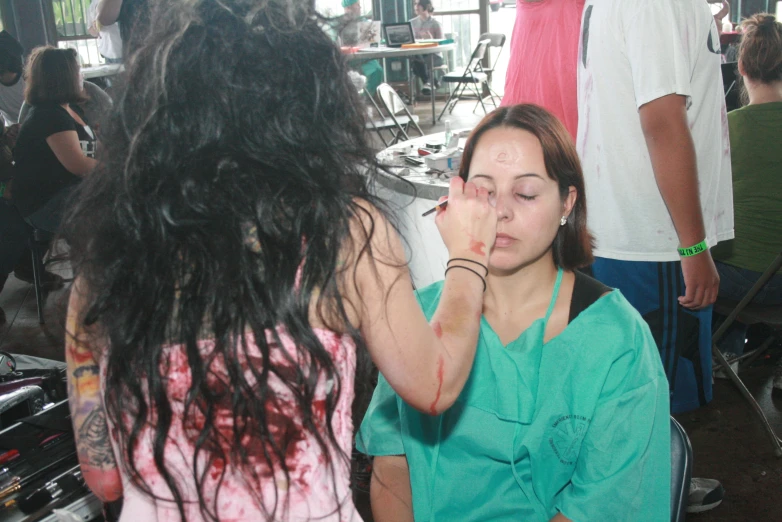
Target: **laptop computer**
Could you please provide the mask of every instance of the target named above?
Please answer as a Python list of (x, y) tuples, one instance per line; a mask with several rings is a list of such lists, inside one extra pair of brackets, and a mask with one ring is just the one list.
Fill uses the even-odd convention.
[(396, 23), (384, 24), (383, 28), (385, 32), (386, 46), (391, 47), (400, 47), (405, 44), (415, 43), (415, 39), (411, 23), (409, 22), (404, 22), (402, 23)]

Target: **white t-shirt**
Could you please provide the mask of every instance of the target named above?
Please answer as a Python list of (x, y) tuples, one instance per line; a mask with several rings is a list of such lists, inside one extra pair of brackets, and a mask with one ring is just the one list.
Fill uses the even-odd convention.
[(579, 122), (577, 144), (585, 175), (589, 227), (596, 238), (595, 256), (627, 261), (674, 261), (679, 259), (677, 252), (678, 240), (672, 220), (656, 183), (638, 112), (640, 106), (666, 95), (677, 94), (687, 97), (687, 114), (696, 152), (702, 211), (709, 246), (733, 237), (733, 214), (729, 131), (722, 84), (719, 36), (709, 5), (703, 0), (586, 0), (582, 22), (578, 69)]
[(7, 86), (0, 84), (0, 113), (8, 126), (19, 122), (19, 116), (22, 105), (24, 101), (24, 94), (26, 83), (21, 76), (15, 85)]
[(98, 48), (101, 55), (110, 59), (118, 59), (122, 57), (122, 41), (120, 33), (119, 24), (115, 23), (107, 26), (101, 26), (99, 31), (97, 31), (98, 4), (101, 0), (92, 0), (88, 10), (88, 17), (87, 21), (90, 28), (90, 33), (97, 37)]

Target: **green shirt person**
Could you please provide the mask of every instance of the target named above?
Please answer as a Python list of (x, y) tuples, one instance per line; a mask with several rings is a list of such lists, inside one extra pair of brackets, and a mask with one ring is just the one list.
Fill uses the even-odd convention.
[[(340, 33), (341, 46), (352, 46), (358, 44), (358, 22), (361, 21), (371, 20), (371, 14), (364, 16), (361, 15), (361, 5), (359, 0), (342, 0), (342, 6), (345, 12), (344, 17), (346, 22)], [(383, 81), (383, 69), (378, 60), (363, 61), (359, 66), (361, 74), (367, 78), (366, 90), (374, 96), (376, 89)]]
[[(586, 209), (580, 165), (571, 140), (563, 125), (544, 109), (530, 105), (502, 107), (487, 116), (473, 132), (465, 148), (460, 175), (488, 192), (498, 212), (498, 234), (489, 259), (486, 293), (474, 365), (469, 378), (454, 406), (436, 417), (412, 408), (393, 392), (382, 375), (356, 438), (357, 450), (375, 456), (371, 493), (374, 520), (456, 521), (658, 521), (670, 518), (671, 457), (668, 384), (654, 340), (645, 321), (622, 295), (573, 270), (591, 261), (591, 239), (586, 229)], [(430, 320), (441, 295), (442, 282), (418, 291), (418, 302)], [(585, 301), (583, 288), (599, 288)], [(466, 265), (459, 260), (450, 260), (449, 267)]]

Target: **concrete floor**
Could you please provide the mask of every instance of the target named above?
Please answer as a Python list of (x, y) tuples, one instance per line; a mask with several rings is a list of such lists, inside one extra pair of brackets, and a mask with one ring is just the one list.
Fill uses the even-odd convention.
[[(709, 512), (687, 517), (692, 520), (724, 522), (764, 520), (769, 521), (782, 521), (782, 501), (776, 496), (782, 489), (782, 460), (774, 456), (769, 443), (747, 404), (729, 381), (718, 380), (714, 387), (714, 401), (707, 407), (678, 417), (690, 436), (695, 456), (695, 475), (720, 479), (727, 491), (724, 504)], [(68, 287), (47, 295), (45, 313), (46, 325), (38, 325), (35, 297), (32, 286), (11, 276), (0, 296), (0, 305), (6, 312), (8, 324), (0, 326), (0, 350), (39, 356), (59, 360), (64, 360), (63, 328)], [(782, 399), (771, 392), (771, 369), (781, 350), (777, 347), (771, 350), (768, 358), (761, 360), (740, 374), (756, 397), (778, 433), (782, 433)], [(474, 102), (459, 103), (451, 119), (454, 128), (474, 126), (483, 116), (479, 108), (478, 114), (472, 114)], [(431, 125), (429, 103), (419, 102), (414, 111), (421, 117), (421, 125), (426, 133), (443, 131), (443, 124)], [(71, 276), (67, 264), (59, 263), (47, 268), (67, 278)], [(363, 512), (368, 513), (366, 495), (358, 499)]]

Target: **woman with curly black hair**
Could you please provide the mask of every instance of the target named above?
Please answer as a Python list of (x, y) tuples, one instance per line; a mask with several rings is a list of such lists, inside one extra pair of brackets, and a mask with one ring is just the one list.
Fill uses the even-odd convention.
[(351, 404), (369, 383), (369, 355), (397, 392), (416, 408), (436, 415), (452, 404), (469, 374), (478, 334), (486, 264), (496, 232), (496, 215), (485, 190), (455, 178), (447, 207), (436, 218), (452, 258), (441, 305), (430, 326), (417, 307), (401, 243), (381, 204), (366, 188), (379, 167), (366, 140), (360, 103), (339, 50), (322, 30), (324, 23), (306, 0), (193, 0), (152, 3), (152, 27), (141, 48), (127, 59), (127, 80), (107, 121), (99, 167), (76, 191), (62, 232), (70, 244), (76, 278), (69, 306), (67, 347), (71, 408), (81, 465), (88, 485), (105, 501), (125, 496), (121, 520), (359, 520), (349, 492), (349, 453), (352, 435)]

